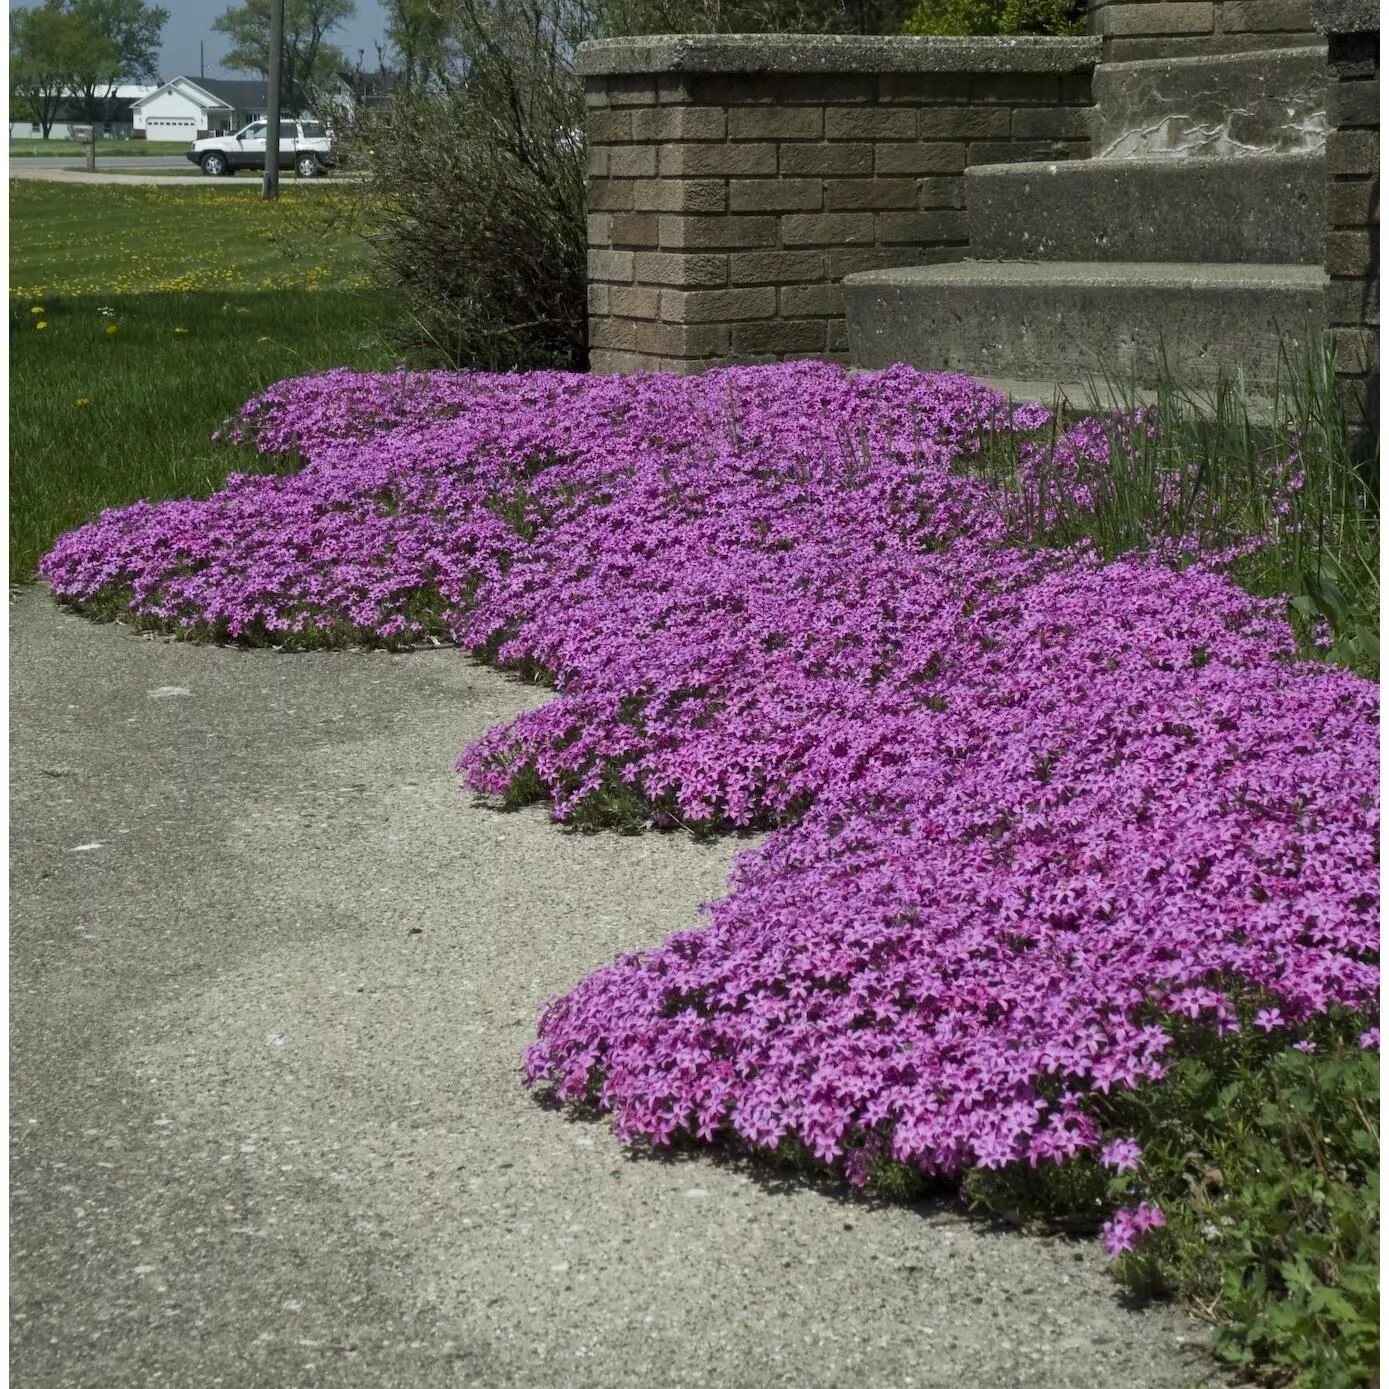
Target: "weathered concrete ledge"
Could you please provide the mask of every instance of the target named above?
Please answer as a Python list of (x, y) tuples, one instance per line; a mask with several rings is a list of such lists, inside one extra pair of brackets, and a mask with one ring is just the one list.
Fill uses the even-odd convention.
[(1380, 7), (1378, 0), (1311, 0), (1311, 19), (1318, 31), (1325, 34), (1344, 34), (1378, 32), (1381, 24)]
[(947, 73), (1072, 73), (1089, 70), (1101, 59), (1100, 38), (857, 36), (759, 34), (655, 35), (589, 41), (579, 45), (577, 71), (585, 77), (664, 74)]

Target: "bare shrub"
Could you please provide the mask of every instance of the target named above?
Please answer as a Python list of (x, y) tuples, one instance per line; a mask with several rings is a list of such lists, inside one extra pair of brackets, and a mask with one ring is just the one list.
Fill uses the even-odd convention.
[(442, 364), (491, 368), (586, 367), (583, 99), (573, 68), (574, 49), (590, 30), (588, 11), (571, 0), (511, 0), (503, 6), (476, 0), (454, 0), (447, 12), (447, 35), (433, 80), (398, 90), (387, 104), (356, 110), (337, 136), (347, 165), (365, 172), (360, 208), (381, 277), (401, 294), (402, 320), (395, 332), (416, 354)]

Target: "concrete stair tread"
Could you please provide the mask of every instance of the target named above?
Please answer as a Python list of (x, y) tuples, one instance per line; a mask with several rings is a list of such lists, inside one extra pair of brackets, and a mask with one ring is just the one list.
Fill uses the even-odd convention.
[(1279, 263), (1235, 264), (1208, 262), (998, 261), (966, 260), (931, 266), (909, 266), (854, 273), (843, 280), (845, 287), (899, 285), (924, 288), (933, 285), (1036, 288), (1050, 285), (1123, 289), (1136, 288), (1179, 291), (1200, 289), (1319, 290), (1327, 286), (1327, 275), (1321, 266)]
[(1135, 74), (1160, 69), (1171, 69), (1174, 75), (1191, 74), (1217, 74), (1224, 70), (1234, 70), (1273, 63), (1313, 62), (1324, 64), (1326, 51), (1326, 40), (1316, 35), (1307, 35), (1307, 42), (1260, 49), (1182, 56), (1105, 60), (1101, 70), (1118, 80)]
[[(1013, 405), (1036, 403), (1057, 411), (1064, 421), (1136, 407), (1155, 407), (1162, 402), (1163, 392), (1153, 387), (1136, 386), (1095, 375), (1084, 381), (1025, 380), (1016, 378), (971, 374), (971, 378), (1004, 394)], [(1275, 397), (1256, 388), (1247, 389), (1241, 404), (1252, 423), (1268, 423), (1274, 420)], [(1213, 411), (1215, 400), (1211, 387), (1183, 392), (1180, 398), (1200, 410)]]
[(1252, 390), (1259, 391), (1278, 374), (1282, 346), (1297, 352), (1312, 346), (1324, 327), (1326, 274), (1319, 265), (1060, 261), (963, 261), (939, 265), (861, 272), (843, 279), (851, 362), (870, 368), (903, 361), (923, 369), (1023, 382), (1074, 383), (1106, 377), (1141, 388), (1155, 387), (1165, 371), (1183, 388), (1205, 388), (1238, 362)]
[(1160, 175), (1176, 175), (1187, 169), (1218, 170), (1236, 175), (1241, 168), (1325, 167), (1325, 153), (1319, 150), (1278, 151), (1274, 150), (1252, 150), (1239, 154), (1184, 154), (1158, 153), (1111, 158), (1096, 156), (1086, 159), (981, 164), (967, 168), (963, 176), (969, 180), (1044, 174), (1078, 178), (1123, 175), (1130, 172), (1150, 172)]

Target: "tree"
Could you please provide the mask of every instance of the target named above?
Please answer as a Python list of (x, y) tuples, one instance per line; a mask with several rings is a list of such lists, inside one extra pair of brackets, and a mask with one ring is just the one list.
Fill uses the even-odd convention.
[(163, 28), (170, 15), (166, 9), (146, 5), (143, 0), (66, 0), (65, 9), (92, 33), (100, 36), (103, 42), (83, 52), (71, 75), (71, 90), (79, 100), (85, 118), (90, 121), (111, 117), (117, 84), (122, 80), (149, 80), (156, 75)]
[(900, 32), (904, 20), (911, 13), (914, 0), (594, 0), (594, 26), (601, 36), (677, 33), (754, 32), (851, 34), (888, 34)]
[(1084, 32), (1086, 9), (1083, 0), (919, 0), (916, 10), (905, 26), (906, 33), (929, 35), (1074, 35)]
[(448, 58), (449, 20), (439, 0), (384, 0), (387, 39), (398, 57), (401, 83), (407, 93), (421, 83), (443, 78)]
[(61, 0), (48, 0), (42, 6), (14, 11), (11, 18), (10, 79), (12, 97), (19, 108), (28, 110), (47, 140), (61, 108), (70, 95), (75, 70), (93, 65), (98, 66), (116, 61), (114, 45), (93, 29), (90, 23), (68, 11)]
[[(327, 35), (355, 13), (355, 0), (285, 0), (282, 99), (295, 114), (307, 106), (311, 87), (325, 85), (334, 71), (347, 65), (340, 51), (326, 42)], [(214, 23), (212, 28), (228, 37), (233, 45), (222, 61), (229, 69), (269, 76), (270, 0), (247, 0), (242, 6), (229, 8)]]

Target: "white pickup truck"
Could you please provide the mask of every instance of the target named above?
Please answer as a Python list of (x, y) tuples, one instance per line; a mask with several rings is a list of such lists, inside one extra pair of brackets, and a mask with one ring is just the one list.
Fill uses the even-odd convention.
[[(243, 168), (263, 168), (265, 164), (267, 122), (255, 121), (234, 135), (209, 137), (195, 141), (185, 156), (208, 176), (224, 176)], [(322, 125), (316, 122), (281, 120), (278, 166), (283, 170), (293, 170), (301, 178), (314, 177), (331, 167), (333, 158), (330, 141)]]

